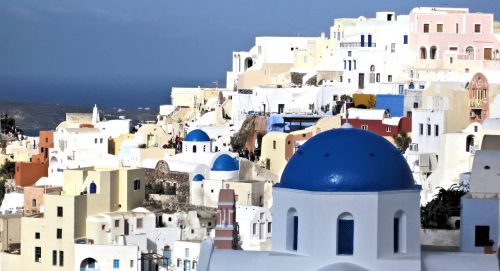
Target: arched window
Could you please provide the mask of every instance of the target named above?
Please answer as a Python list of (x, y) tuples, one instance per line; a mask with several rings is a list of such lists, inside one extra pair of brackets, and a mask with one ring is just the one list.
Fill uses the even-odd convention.
[(356, 70), (357, 69), (356, 60), (353, 60), (353, 69)]
[(474, 139), (475, 139), (474, 135), (468, 135), (466, 139), (466, 152), (470, 152), (472, 146), (473, 147), (474, 145)]
[(343, 213), (338, 217), (337, 224), (337, 255), (353, 255), (354, 247), (354, 220), (352, 214), (348, 213)]
[(421, 47), (420, 50), (420, 59), (426, 59), (427, 57), (427, 52), (425, 47)]
[(474, 48), (472, 46), (468, 46), (465, 51), (468, 56), (469, 61), (470, 60), (474, 60)]
[(97, 187), (95, 183), (92, 181), (90, 185), (90, 189), (88, 190), (90, 190), (90, 194), (96, 194)]
[(197, 147), (198, 146), (194, 145), (192, 147), (192, 152), (195, 153), (196, 153), (197, 149)]
[(286, 239), (286, 245), (287, 249), (293, 251), (297, 251), (298, 247), (298, 217), (297, 212), (295, 208), (290, 208), (287, 213), (287, 218)]
[(437, 48), (436, 46), (432, 46), (431, 48), (430, 46), (430, 53), (429, 51), (430, 59), (436, 59), (437, 57)]
[(373, 65), (370, 66), (370, 71), (373, 71), (371, 72), (375, 71), (375, 66)]
[(252, 58), (248, 57), (245, 59), (245, 70), (247, 70), (247, 69), (252, 67), (253, 66), (253, 62)]
[(393, 242), (394, 253), (402, 253), (406, 252), (406, 218), (404, 212), (400, 210), (401, 211), (397, 211), (394, 217), (393, 226), (393, 238), (394, 244)]
[(32, 207), (36, 207), (36, 199), (32, 199)]

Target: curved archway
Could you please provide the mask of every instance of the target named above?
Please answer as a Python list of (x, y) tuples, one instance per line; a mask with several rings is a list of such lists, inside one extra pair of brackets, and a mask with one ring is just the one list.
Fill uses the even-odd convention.
[(431, 46), (429, 52), (429, 58), (432, 59), (436, 59), (438, 58), (437, 53), (437, 47), (435, 46)]
[(100, 269), (98, 262), (93, 258), (89, 258), (91, 257), (84, 259), (80, 264), (80, 270), (85, 271), (83, 270), (88, 270), (99, 271)]
[(474, 48), (472, 46), (468, 46), (465, 51), (466, 53), (467, 56), (468, 54), (468, 59), (470, 60), (474, 60)]
[(399, 210), (395, 213), (394, 217), (393, 226), (393, 243), (394, 253), (402, 253), (406, 252), (406, 216), (404, 212), (405, 211)]
[(252, 67), (253, 65), (253, 61), (251, 57), (247, 57), (244, 61), (245, 68), (243, 69), (246, 70), (247, 70), (247, 69)]
[(287, 218), (286, 239), (286, 246), (287, 250), (293, 251), (297, 251), (298, 247), (298, 216), (297, 211), (296, 209), (292, 207), (287, 212)]
[(354, 218), (352, 214), (348, 212), (344, 212), (338, 216), (337, 221), (337, 255), (353, 255), (354, 249)]
[(420, 51), (420, 59), (427, 59), (427, 52), (426, 47), (422, 46), (419, 51)]

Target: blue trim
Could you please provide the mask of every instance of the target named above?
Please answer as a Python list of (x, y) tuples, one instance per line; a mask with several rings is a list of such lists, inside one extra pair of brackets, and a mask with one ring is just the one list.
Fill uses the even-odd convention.
[(185, 137), (184, 141), (197, 142), (209, 142), (210, 140), (209, 136), (203, 131), (200, 129), (195, 129), (187, 134), (186, 139)]
[(412, 174), (406, 161), (399, 150), (384, 138), (368, 131), (350, 128), (343, 128), (323, 132), (309, 139), (292, 157), (287, 164), (283, 172), (280, 183), (276, 187), (310, 191), (341, 192), (370, 192), (404, 190), (420, 190), (420, 186), (415, 185)]

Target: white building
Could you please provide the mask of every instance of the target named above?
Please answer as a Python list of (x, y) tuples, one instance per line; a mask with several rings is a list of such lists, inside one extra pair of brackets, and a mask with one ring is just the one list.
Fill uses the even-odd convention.
[(272, 231), (272, 217), (271, 213), (267, 208), (248, 205), (240, 205), (236, 207), (236, 221), (238, 225), (241, 245), (242, 250), (254, 250), (259, 251), (266, 250), (270, 250)]
[(411, 173), (404, 158), (394, 146), (384, 139), (372, 133), (356, 129), (345, 128), (322, 132), (305, 143), (290, 160), (283, 173), (280, 184), (274, 188), (272, 252), (250, 252), (235, 250), (223, 250), (213, 249), (212, 240), (205, 241), (201, 250), (198, 270), (249, 270), (403, 270), (444, 270), (452, 264), (456, 270), (470, 270), (470, 265), (476, 265), (488, 270), (499, 270), (495, 255), (476, 255), (472, 256), (453, 253), (420, 253), (420, 217), (419, 199), (420, 187), (414, 183)]

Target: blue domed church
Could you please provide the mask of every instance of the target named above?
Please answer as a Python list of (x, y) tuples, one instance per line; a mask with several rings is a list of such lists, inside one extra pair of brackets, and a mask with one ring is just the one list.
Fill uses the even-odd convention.
[[(322, 132), (306, 142), (293, 156), (284, 169), (280, 183), (273, 188), (273, 200), (272, 251), (248, 252), (244, 251), (214, 249), (212, 240), (206, 240), (202, 247), (198, 270), (324, 270), (378, 270), (382, 271), (401, 270), (445, 270), (451, 256), (433, 255), (427, 266), (421, 255), (420, 240), (420, 186), (415, 184), (410, 170), (400, 151), (385, 139), (371, 132), (350, 128), (343, 128)], [(453, 270), (465, 270), (463, 266)]]

